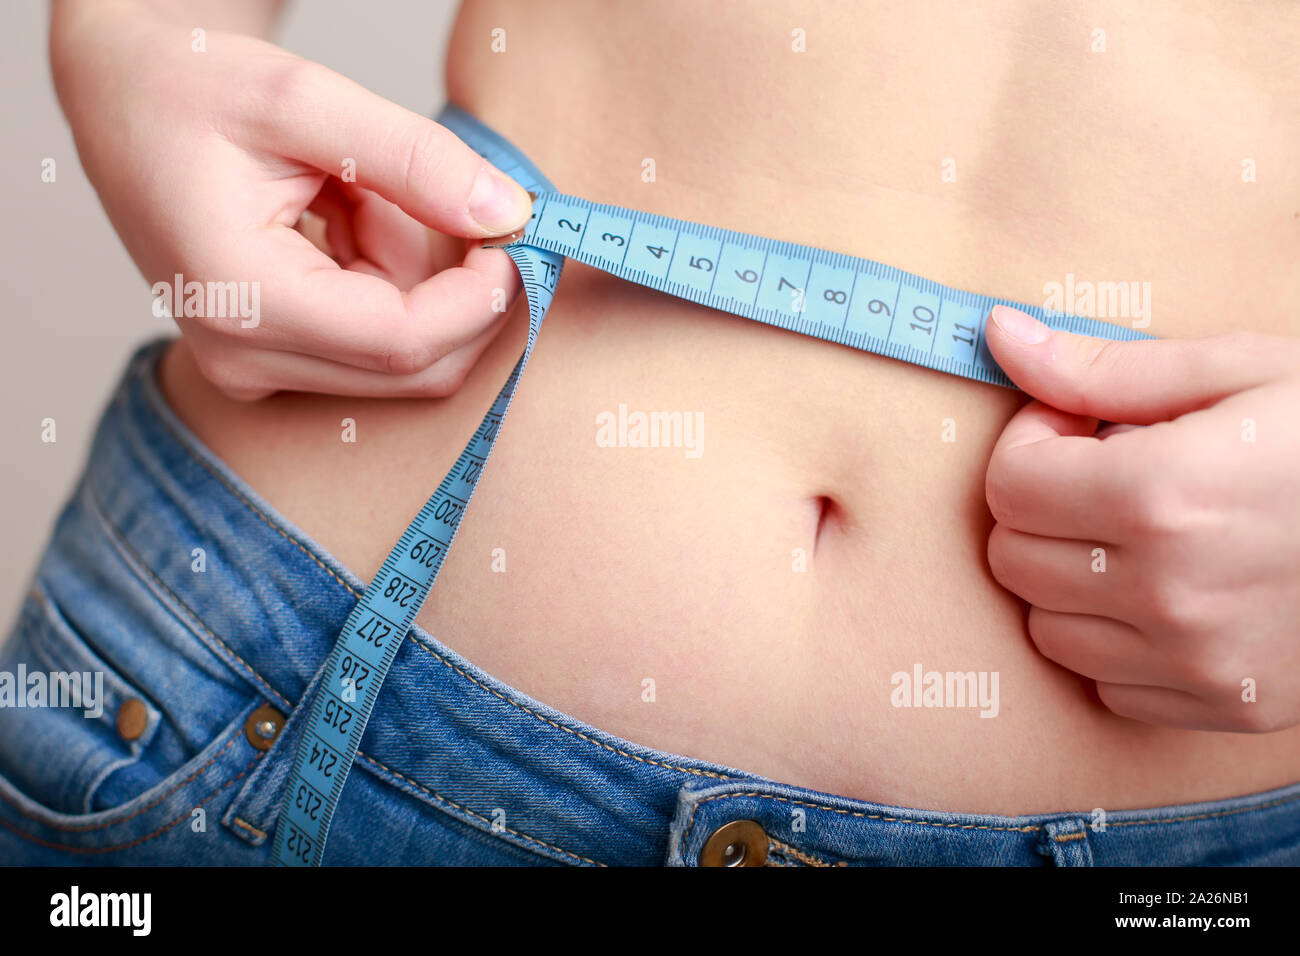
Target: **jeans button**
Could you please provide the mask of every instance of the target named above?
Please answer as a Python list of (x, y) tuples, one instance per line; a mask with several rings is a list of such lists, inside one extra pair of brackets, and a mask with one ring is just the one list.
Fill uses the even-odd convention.
[(253, 747), (262, 751), (269, 750), (285, 724), (285, 715), (269, 705), (264, 705), (250, 714), (244, 726), (246, 738)]
[(707, 867), (755, 867), (764, 865), (768, 855), (768, 837), (761, 825), (754, 820), (739, 820), (727, 823), (712, 833), (700, 851), (700, 865)]
[(121, 737), (127, 741), (135, 741), (142, 736), (148, 725), (148, 711), (143, 701), (137, 698), (130, 698), (122, 703), (116, 715), (116, 727)]

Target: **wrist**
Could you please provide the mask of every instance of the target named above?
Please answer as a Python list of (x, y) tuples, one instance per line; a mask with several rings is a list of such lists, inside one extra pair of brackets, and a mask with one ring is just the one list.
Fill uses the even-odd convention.
[(134, 0), (53, 0), (51, 12), (49, 51), (51, 71), (56, 93), (65, 114), (76, 132), (76, 117), (83, 89), (102, 94), (115, 85), (114, 79), (122, 73), (114, 65), (132, 62), (132, 55), (127, 52), (127, 35), (140, 31), (156, 19), (146, 3)]
[(95, 0), (53, 0), (50, 25), (49, 54), (55, 85), (61, 99), (80, 74), (95, 74), (99, 83), (98, 71), (111, 64), (115, 50), (120, 49), (132, 35), (138, 35), (153, 27), (190, 32), (199, 28), (209, 32), (223, 32), (268, 37), (283, 5), (283, 0)]
[(52, 0), (51, 41), (57, 42), (96, 24), (102, 27), (134, 21), (150, 20), (174, 26), (245, 34), (265, 38), (269, 36), (284, 5), (284, 0)]

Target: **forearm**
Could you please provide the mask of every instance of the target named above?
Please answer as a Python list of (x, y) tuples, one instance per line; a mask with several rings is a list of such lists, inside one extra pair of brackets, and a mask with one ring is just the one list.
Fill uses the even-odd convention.
[[(191, 44), (193, 30), (231, 32), (264, 37), (271, 32), (285, 0), (52, 0), (49, 47), (52, 76), (59, 100), (76, 134), (79, 106), (83, 99), (90, 99), (95, 110), (103, 109), (105, 87), (128, 82), (138, 70), (130, 66), (157, 49), (157, 28), (175, 29), (178, 43)], [(87, 89), (93, 96), (82, 96)]]
[(284, 0), (52, 0), (51, 41), (53, 45), (79, 32), (83, 27), (134, 18), (147, 17), (181, 26), (242, 33), (267, 38), (284, 6)]

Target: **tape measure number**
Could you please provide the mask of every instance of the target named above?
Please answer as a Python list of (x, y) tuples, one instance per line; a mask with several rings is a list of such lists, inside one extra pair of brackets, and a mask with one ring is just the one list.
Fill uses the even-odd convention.
[(555, 192), (547, 179), (513, 146), (465, 112), (448, 105), (438, 120), (536, 196), (533, 216), (521, 237), (504, 246), (519, 269), (529, 309), (529, 332), (525, 350), (465, 450), (397, 542), (347, 620), (325, 664), (308, 713), (276, 826), (272, 862), (284, 865), (320, 865), (334, 813), (386, 675), (450, 549), (531, 354), (568, 257), (641, 285), (767, 324), (978, 381), (1012, 385), (988, 352), (982, 331), (994, 304), (1012, 304), (1056, 328), (1113, 339), (1145, 338), (1143, 333), (1085, 318), (1046, 313), (1040, 308), (956, 290), (877, 262), (593, 202)]

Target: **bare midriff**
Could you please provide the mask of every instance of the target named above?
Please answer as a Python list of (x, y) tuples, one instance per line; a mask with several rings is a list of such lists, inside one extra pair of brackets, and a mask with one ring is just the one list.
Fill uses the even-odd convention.
[[(1026, 632), (1024, 604), (998, 586), (987, 568), (984, 475), (993, 443), (1024, 397), (685, 304), (571, 263), (467, 517), (418, 623), (473, 662), (531, 696), (625, 739), (830, 792), (902, 806), (1009, 814), (1099, 807), (1119, 809), (1229, 797), (1300, 781), (1300, 730), (1240, 735), (1158, 728), (1114, 715), (1099, 703), (1091, 683), (1040, 656)], [(1050, 282), (1150, 282), (1149, 331), (1164, 338), (1245, 329), (1300, 335), (1300, 167), (1293, 152), (1300, 139), (1300, 9), (1291, 4), (1109, 3), (654, 3), (569, 0), (560, 6), (487, 0), (466, 5), (454, 30), (447, 70), (448, 95), (518, 145), (564, 191), (602, 201), (876, 259), (959, 288), (1042, 304)], [(183, 345), (171, 351), (160, 373), (168, 399), (203, 440), (280, 511), (367, 580), (464, 445), (521, 351), (528, 317), (520, 308), (456, 395), (440, 400), (375, 400), (284, 394), (250, 404), (228, 400), (202, 379)], [(997, 709), (895, 706), (892, 675), (922, 671), (998, 673)], [(702, 424), (695, 447), (606, 447), (596, 422), (620, 411), (679, 412)], [(341, 419), (356, 420), (356, 442), (341, 441)]]

